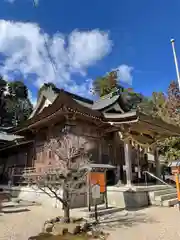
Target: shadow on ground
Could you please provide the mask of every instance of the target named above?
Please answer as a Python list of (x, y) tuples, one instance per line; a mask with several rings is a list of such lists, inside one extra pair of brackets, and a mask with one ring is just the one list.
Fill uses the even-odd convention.
[(143, 213), (128, 213), (128, 215), (123, 217), (118, 217), (107, 220), (101, 221), (100, 224), (103, 228), (104, 229), (108, 230), (112, 230), (118, 228), (127, 228), (132, 227), (136, 225), (144, 223), (144, 224), (149, 223), (147, 224), (157, 223), (159, 222), (145, 214)]

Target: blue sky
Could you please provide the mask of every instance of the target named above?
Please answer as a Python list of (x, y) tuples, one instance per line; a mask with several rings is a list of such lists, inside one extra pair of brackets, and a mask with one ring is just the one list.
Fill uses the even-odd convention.
[[(114, 0), (110, 1), (96, 0), (86, 1), (88, 0), (40, 0), (37, 8), (34, 7), (31, 0), (0, 0), (0, 57), (1, 63), (0, 72), (6, 77), (12, 80), (21, 76), (29, 86), (34, 99), (38, 87), (44, 82), (50, 80), (57, 84), (58, 86), (82, 95), (88, 96), (88, 88), (91, 87), (92, 79), (103, 75), (107, 72), (115, 68), (120, 68), (120, 81), (130, 83), (132, 80), (132, 87), (136, 90), (146, 95), (150, 95), (154, 91), (166, 91), (169, 82), (176, 79), (176, 75), (170, 41), (172, 37), (176, 39), (176, 47), (178, 56), (180, 57), (180, 34), (178, 30), (180, 19), (180, 0), (175, 0), (171, 1), (167, 0), (123, 0)], [(44, 43), (45, 38), (54, 63), (57, 69), (55, 74), (49, 61)]]

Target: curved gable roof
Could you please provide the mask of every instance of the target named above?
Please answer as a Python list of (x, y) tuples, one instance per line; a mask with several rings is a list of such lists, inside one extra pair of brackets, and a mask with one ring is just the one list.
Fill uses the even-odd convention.
[(47, 89), (42, 91), (40, 97), (38, 99), (36, 106), (31, 114), (29, 118), (31, 118), (35, 116), (35, 115), (39, 113), (40, 109), (41, 111), (45, 103), (45, 102), (47, 98), (50, 102), (52, 104), (57, 97), (59, 95), (51, 88), (47, 88)]
[(93, 101), (91, 100), (77, 95), (66, 91), (61, 89), (49, 87), (47, 89), (42, 91), (40, 96), (34, 109), (29, 118), (31, 118), (35, 116), (35, 115), (40, 113), (44, 107), (47, 107), (45, 103), (47, 99), (50, 103), (48, 104), (52, 104), (58, 96), (62, 91), (72, 98), (78, 103), (86, 107), (91, 108), (93, 103)]
[(48, 106), (43, 109), (42, 112), (39, 113), (35, 115), (31, 118), (26, 121), (23, 125), (13, 129), (13, 132), (17, 132), (27, 127), (44, 119), (48, 118), (53, 115), (64, 107), (70, 110), (87, 116), (91, 118), (94, 118), (102, 120), (103, 118), (103, 114), (100, 112), (84, 106), (80, 104), (75, 100), (68, 94), (63, 90), (60, 90), (59, 94), (58, 95), (51, 105)]

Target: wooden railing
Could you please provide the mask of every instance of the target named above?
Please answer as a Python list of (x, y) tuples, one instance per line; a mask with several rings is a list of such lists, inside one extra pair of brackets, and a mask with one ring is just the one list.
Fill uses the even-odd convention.
[(18, 168), (16, 167), (12, 169), (12, 176), (21, 176), (26, 172), (27, 172), (31, 173), (35, 171), (35, 168), (30, 167), (28, 168)]

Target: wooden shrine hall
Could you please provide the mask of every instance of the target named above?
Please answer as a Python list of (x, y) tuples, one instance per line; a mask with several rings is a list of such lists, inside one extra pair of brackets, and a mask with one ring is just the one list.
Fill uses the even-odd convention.
[[(143, 170), (154, 171), (158, 177), (161, 170), (156, 141), (162, 139), (173, 136), (180, 136), (180, 129), (174, 126), (132, 109), (129, 96), (119, 94), (118, 92), (109, 94), (100, 99), (96, 102), (56, 88), (49, 87), (47, 90), (43, 90), (29, 119), (20, 126), (7, 130), (9, 134), (17, 135), (22, 137), (15, 141), (11, 141), (0, 147), (0, 166), (3, 171), (1, 174), (8, 174), (10, 177), (15, 168), (16, 173), (20, 175), (20, 169), (31, 167), (39, 167), (45, 164), (53, 164), (52, 154), (47, 154), (44, 150), (45, 143), (51, 138), (59, 138), (64, 132), (87, 138), (92, 163), (97, 164), (109, 164), (115, 166), (116, 170), (107, 171), (107, 178), (108, 184), (112, 185), (118, 182), (129, 185), (143, 180)], [(148, 158), (149, 153), (154, 156), (154, 162), (149, 163)]]

